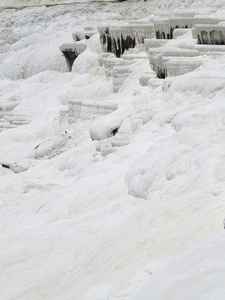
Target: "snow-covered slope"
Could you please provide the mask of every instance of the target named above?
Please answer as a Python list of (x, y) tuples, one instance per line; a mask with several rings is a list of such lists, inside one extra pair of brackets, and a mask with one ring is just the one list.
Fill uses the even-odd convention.
[[(163, 0), (149, 0), (143, 2), (138, 3), (138, 8), (136, 8), (136, 3), (140, 1), (133, 0), (129, 0), (128, 6), (125, 11), (131, 9), (135, 11), (139, 10), (140, 6), (142, 7), (142, 12), (144, 13), (149, 10), (153, 11), (158, 8), (166, 9), (175, 8), (181, 8), (194, 6), (195, 7), (200, 6), (211, 7), (209, 6), (219, 7), (224, 5), (223, 0), (214, 0), (216, 1), (208, 0), (195, 0), (197, 1), (189, 0), (184, 0), (182, 3), (178, 0), (167, 1)], [(46, 6), (63, 5), (74, 4), (75, 6), (80, 3), (87, 5), (90, 3), (94, 3), (101, 2), (99, 3), (110, 2), (120, 2), (119, 5), (124, 7), (122, 1), (112, 0), (1, 0), (0, 8), (18, 8), (31, 7)], [(131, 8), (134, 7), (135, 5), (135, 9)], [(132, 7), (130, 6), (132, 2)]]
[(150, 299), (158, 300), (171, 299), (175, 300), (182, 299), (186, 300), (195, 299), (224, 299), (224, 278), (225, 268), (224, 264), (225, 256), (224, 252), (225, 240), (224, 232), (214, 237), (195, 247), (186, 253), (179, 256), (174, 259), (168, 264), (167, 264), (150, 277), (151, 278), (143, 288), (134, 296), (134, 295), (128, 298), (130, 300), (152, 300)]
[[(84, 1), (80, 0), (1, 0), (0, 7), (7, 8), (17, 8), (35, 6), (52, 6), (57, 5), (72, 4), (76, 4), (80, 2), (88, 3), (89, 2), (93, 2), (93, 0), (88, 0)], [(101, 2), (105, 2), (110, 1), (112, 0), (101, 0)]]
[[(207, 256), (218, 264), (222, 257), (223, 232), (212, 241), (218, 246), (218, 256), (213, 247), (206, 251), (209, 242), (198, 247), (184, 257), (176, 257), (188, 249), (222, 231), (225, 212), (224, 194), (225, 166), (224, 146), (225, 122), (225, 57), (219, 53), (213, 56), (211, 52), (201, 55), (202, 65), (194, 71), (181, 76), (158, 79), (150, 67), (144, 47), (125, 53), (125, 59), (136, 57), (132, 64), (119, 64), (113, 55), (103, 54), (98, 33), (85, 41), (87, 47), (76, 59), (70, 73), (65, 59), (59, 49), (61, 45), (73, 42), (72, 34), (105, 23), (123, 24), (127, 20), (138, 18), (151, 21), (154, 9), (178, 7), (178, 2), (159, 1), (147, 2), (96, 3), (4, 10), (0, 14), (0, 61), (0, 215), (0, 284), (1, 298), (5, 300), (31, 299), (62, 300), (105, 300), (126, 299), (150, 279), (143, 291), (132, 299), (144, 300), (153, 285), (156, 298), (162, 299), (160, 293), (162, 282), (167, 274), (177, 276), (184, 271), (186, 265), (179, 269), (177, 264), (199, 261), (199, 268), (204, 265)], [(179, 43), (194, 46), (195, 42), (189, 33), (181, 37)], [(158, 268), (163, 267), (173, 257), (173, 261), (166, 274), (163, 268), (152, 275)], [(170, 299), (175, 299), (174, 281), (169, 285)], [(211, 299), (219, 299), (213, 288), (209, 293)], [(220, 270), (211, 276), (220, 283)], [(222, 8), (213, 10), (217, 15), (225, 15)], [(180, 283), (178, 296), (185, 291)], [(192, 6), (192, 1), (186, 1), (182, 5)], [(215, 3), (205, 1), (205, 5), (220, 5)], [(188, 299), (195, 299), (195, 290)], [(195, 8), (200, 13), (204, 13), (203, 9)], [(185, 280), (190, 276), (187, 269)], [(148, 84), (139, 84), (147, 79)], [(201, 288), (203, 298), (204, 288), (203, 284)], [(212, 10), (205, 8), (206, 13)], [(202, 281), (200, 272), (198, 279)], [(118, 91), (114, 93), (115, 85)]]

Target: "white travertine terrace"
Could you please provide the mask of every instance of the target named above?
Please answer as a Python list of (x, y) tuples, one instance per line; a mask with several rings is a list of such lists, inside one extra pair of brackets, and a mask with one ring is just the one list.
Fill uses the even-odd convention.
[[(148, 20), (140, 20), (130, 21), (129, 24), (105, 24), (98, 26), (98, 31), (100, 35), (100, 41), (102, 46), (103, 52), (113, 53), (118, 59), (118, 63), (110, 57), (101, 58), (101, 63), (104, 65), (107, 79), (113, 79), (114, 92), (118, 92), (123, 82), (129, 75), (131, 69), (124, 63), (124, 60), (133, 60), (146, 58), (139, 51), (137, 45), (143, 44), (148, 55), (151, 68), (156, 72), (157, 77), (164, 78), (167, 76), (178, 76), (194, 70), (202, 64), (203, 60), (202, 55), (208, 55), (212, 56), (221, 55), (224, 49), (220, 47), (216, 48), (199, 47), (197, 44), (213, 44), (223, 45), (225, 40), (225, 23), (222, 22), (224, 19), (223, 15), (214, 8), (208, 10), (208, 14), (201, 14), (200, 10), (194, 11), (165, 11), (156, 13), (154, 17)], [(186, 42), (182, 45), (182, 37), (189, 33), (193, 38), (191, 45)], [(166, 44), (170, 39), (180, 40), (180, 43), (173, 45)], [(140, 83), (146, 86), (148, 76), (140, 79)], [(118, 64), (121, 67), (117, 68)]]
[(130, 49), (123, 54), (122, 59), (125, 60), (131, 60), (144, 59), (148, 59), (148, 57), (145, 50), (144, 51), (144, 47), (140, 47), (138, 48)]
[(102, 101), (82, 100), (70, 100), (69, 103), (69, 120), (68, 118), (69, 124), (74, 123), (78, 120), (90, 120), (98, 117), (112, 112), (117, 109), (118, 106), (115, 104), (110, 102)]
[[(220, 56), (225, 49), (221, 46), (217, 48), (205, 45), (223, 45), (225, 40), (225, 27), (224, 18), (218, 10), (213, 8), (208, 10), (208, 14), (201, 14), (200, 10), (194, 11), (166, 11), (156, 12), (154, 17), (148, 19), (134, 20), (113, 24), (102, 24), (97, 27), (103, 52), (102, 56), (99, 59), (99, 63), (104, 66), (107, 80), (112, 80), (113, 88), (114, 92), (117, 93), (125, 80), (127, 79), (132, 71), (131, 65), (139, 59), (146, 59), (146, 55), (137, 47), (144, 45), (152, 70), (154, 70), (158, 78), (164, 78), (168, 76), (178, 76), (194, 70), (202, 64), (203, 59), (200, 55)], [(60, 47), (60, 49), (66, 57), (71, 69), (74, 60), (79, 54), (85, 50), (86, 44), (78, 42), (89, 38), (96, 33), (96, 29), (91, 27), (73, 33), (74, 43), (66, 44)], [(192, 29), (193, 44), (189, 44), (180, 42), (178, 45), (167, 44), (168, 40), (174, 39), (175, 40), (182, 39), (183, 36), (191, 32)], [(140, 78), (140, 84), (147, 86), (149, 75)], [(112, 52), (115, 56), (108, 55)], [(194, 45), (195, 39), (197, 43)]]
[[(213, 5), (225, 4), (225, 0), (170, 0), (158, 0), (138, 1), (120, 3), (88, 3), (54, 7), (43, 7), (1, 11), (0, 23), (3, 29), (0, 40), (0, 131), (2, 130), (0, 141), (1, 211), (1, 234), (0, 238), (1, 272), (0, 288), (1, 300), (68, 300), (73, 299), (82, 300), (168, 300), (223, 299), (225, 294), (224, 277), (225, 270), (224, 233), (219, 244), (215, 243), (213, 252), (215, 256), (222, 254), (217, 261), (213, 259), (212, 253), (205, 251), (213, 242), (209, 241), (204, 249), (194, 249), (186, 261), (176, 256), (217, 232), (223, 231), (225, 182), (225, 45), (197, 44), (197, 36), (192, 28), (178, 28), (173, 30), (173, 39), (156, 39), (153, 24), (155, 9), (201, 5), (199, 10), (156, 13), (154, 18), (170, 20), (169, 29), (176, 27), (183, 21), (182, 26), (195, 26), (202, 30), (206, 24), (210, 33), (214, 26), (218, 29), (225, 14), (217, 9), (210, 11), (204, 7), (207, 2)], [(101, 22), (108, 22), (109, 36), (107, 47), (112, 43), (110, 32), (115, 36), (117, 45), (126, 45), (128, 34), (135, 38), (135, 46), (121, 53), (118, 48), (119, 58), (113, 53), (103, 52), (94, 28)], [(70, 74), (64, 57), (58, 46), (70, 40), (74, 31), (74, 41), (85, 40), (87, 47), (75, 60)], [(148, 290), (144, 297), (136, 290), (149, 279)], [(71, 44), (65, 44), (63, 50), (75, 51)], [(43, 3), (47, 0), (26, 0), (26, 3)], [(148, 60), (148, 50), (152, 57), (153, 72)], [(126, 298), (133, 293), (138, 294), (133, 298)], [(169, 269), (167, 263), (172, 257), (172, 261)], [(25, 0), (13, 0), (21, 4)], [(6, 3), (12, 0), (0, 0)]]
[(72, 70), (72, 67), (75, 59), (85, 50), (87, 46), (86, 41), (87, 40), (95, 34), (98, 32), (92, 27), (86, 27), (82, 30), (84, 31), (77, 31), (72, 34), (72, 36), (74, 40), (74, 42), (67, 43), (62, 45), (59, 47), (61, 52), (63, 53), (66, 59), (69, 69)]
[(114, 67), (122, 66), (126, 70), (127, 66), (128, 68), (132, 63), (132, 61), (120, 59), (115, 57), (109, 56), (110, 57), (103, 58), (103, 64), (105, 68), (105, 72), (107, 80), (108, 79), (110, 79), (114, 77), (113, 71)]
[(109, 33), (112, 41), (112, 52), (118, 57), (120, 57), (124, 52), (124, 51), (129, 49), (130, 48), (134, 48), (136, 44), (135, 35), (135, 33), (131, 25), (127, 24), (129, 25), (124, 25), (120, 27), (112, 27), (109, 29)]
[(9, 122), (9, 124), (17, 126), (18, 125), (25, 125), (30, 123), (29, 117), (25, 115), (12, 114), (12, 113), (4, 116), (5, 120)]
[(8, 103), (8, 105), (3, 107), (0, 104), (0, 132), (4, 131), (6, 129), (14, 128), (21, 125), (25, 125), (30, 123), (30, 117), (24, 114), (18, 114), (15, 112), (13, 112), (13, 109), (19, 104), (15, 102), (11, 102), (13, 103)]
[(156, 37), (158, 39), (172, 39), (172, 34), (171, 30), (170, 21), (168, 18), (160, 18), (158, 17), (154, 19), (154, 25)]
[(112, 77), (113, 83), (113, 87), (114, 93), (117, 93), (125, 80), (130, 75), (131, 71), (129, 67), (130, 66), (114, 66), (113, 69), (113, 73)]
[(62, 52), (67, 51), (71, 51), (79, 53), (79, 54), (83, 52), (86, 48), (86, 44), (83, 42), (75, 42), (73, 43), (66, 43), (60, 46), (60, 49)]
[(151, 48), (156, 48), (164, 46), (164, 45), (169, 41), (165, 39), (145, 39), (144, 42), (146, 52), (149, 52), (147, 51)]
[(155, 30), (156, 38), (159, 39), (173, 39), (173, 31), (177, 28), (192, 28), (197, 24), (217, 24), (225, 19), (223, 17), (216, 15), (200, 15), (196, 13), (192, 13), (188, 16), (184, 11), (183, 15), (182, 13), (176, 13), (172, 16), (166, 16), (164, 15), (155, 17), (153, 21)]
[[(207, 61), (207, 56), (221, 56), (225, 49), (223, 45), (223, 31), (225, 26), (220, 15), (198, 15), (193, 10), (186, 13), (181, 11), (173, 14), (158, 14), (154, 19), (154, 25), (142, 20), (131, 21), (127, 23), (115, 24), (107, 24), (98, 26), (98, 30), (103, 52), (99, 58), (99, 64), (104, 67), (107, 80), (112, 82), (113, 89), (114, 93), (118, 93), (123, 83), (130, 75), (133, 71), (134, 64), (138, 63), (139, 58), (143, 61), (149, 59), (150, 67), (155, 72), (158, 79), (150, 72), (143, 73), (143, 76), (139, 77), (139, 84), (143, 86), (150, 86), (154, 89), (160, 85), (160, 80), (168, 76), (179, 76), (191, 72)], [(70, 125), (80, 120), (92, 120), (96, 119), (97, 123), (92, 126), (90, 133), (92, 139), (100, 141), (96, 149), (104, 156), (116, 151), (120, 147), (128, 144), (132, 130), (129, 126), (123, 124), (122, 120), (103, 125), (104, 122), (97, 118), (113, 112), (118, 108), (117, 104), (107, 101), (77, 100), (68, 101), (68, 109), (61, 110), (59, 114), (59, 121), (61, 122), (67, 118)], [(84, 51), (86, 47), (86, 43), (82, 42), (96, 33), (95, 28), (85, 28), (84, 31), (78, 31), (73, 33), (74, 43), (63, 44), (60, 48), (62, 52), (79, 54)], [(210, 38), (208, 44), (204, 43), (206, 34), (202, 36), (202, 31), (207, 31)], [(134, 119), (135, 129), (138, 121)], [(218, 34), (219, 29), (221, 33)]]
[(154, 38), (155, 34), (154, 33), (154, 28), (153, 24), (139, 23), (135, 23), (137, 24), (131, 24), (135, 33), (137, 42), (139, 44), (144, 44), (144, 40), (147, 39)]
[(81, 30), (79, 31), (73, 32), (72, 35), (74, 41), (77, 42), (82, 40), (85, 39), (84, 33), (85, 32)]
[(0, 115), (0, 132), (5, 130), (6, 129), (14, 128), (21, 125), (25, 125), (30, 123), (31, 121), (28, 115), (14, 114), (5, 112)]
[(216, 57), (223, 55), (224, 55), (225, 49), (225, 45), (208, 45), (202, 44), (198, 44), (194, 46), (194, 50), (195, 48), (199, 53), (201, 55), (208, 55)]
[(97, 27), (98, 31), (100, 35), (100, 39), (103, 51), (105, 52), (109, 52), (113, 53), (118, 57), (120, 57), (124, 52), (124, 51), (129, 49), (130, 48), (134, 48), (136, 44), (135, 35), (135, 33), (131, 25), (127, 24), (123, 25), (104, 25), (104, 24)]
[(203, 44), (220, 45), (224, 45), (225, 43), (225, 22), (221, 22), (218, 24), (205, 24), (201, 25), (197, 24), (195, 25), (193, 31), (193, 35), (198, 37), (197, 38), (198, 44)]
[(58, 120), (59, 118), (59, 123), (62, 123), (63, 119), (64, 121), (66, 117), (67, 119), (69, 112), (69, 110), (67, 109), (62, 109), (59, 111), (59, 115)]
[(86, 43), (82, 41), (78, 41), (80, 42), (67, 43), (60, 46), (60, 50), (64, 55), (66, 59), (68, 65), (71, 71), (74, 60), (86, 49)]
[(136, 45), (143, 44), (145, 39), (154, 38), (154, 28), (153, 24), (141, 21), (139, 22), (135, 22), (130, 24), (112, 25), (114, 24), (102, 25), (98, 26), (98, 31), (100, 35), (100, 39), (102, 46), (103, 52), (109, 52), (114, 53), (119, 58), (124, 52), (124, 51), (135, 47)]
[(167, 72), (167, 76), (179, 76), (185, 74), (194, 70), (198, 68), (203, 62), (203, 58), (199, 57), (193, 57), (190, 61), (190, 58), (188, 57), (182, 57), (178, 59), (176, 58), (169, 58), (169, 59), (166, 63)]
[[(199, 56), (199, 52), (195, 50), (188, 49), (174, 48), (166, 48), (160, 47), (162, 48), (153, 48), (149, 49), (149, 62), (151, 67), (156, 73), (159, 78), (164, 78), (168, 76), (168, 63), (172, 57), (173, 59), (174, 57), (173, 62), (177, 62), (178, 66), (179, 64), (180, 59), (187, 58), (186, 60), (187, 64), (193, 57), (197, 57)], [(188, 69), (192, 71), (191, 65), (192, 67), (193, 65), (194, 64), (190, 64), (190, 69)], [(173, 74), (175, 72), (169, 72)], [(198, 64), (197, 64), (198, 67), (200, 65)], [(171, 68), (171, 64), (170, 62), (170, 66)]]
[(130, 68), (134, 62), (131, 60), (125, 60), (121, 58), (119, 58), (108, 56), (110, 57), (103, 58), (103, 64), (105, 68), (105, 72), (107, 80), (113, 79), (112, 80), (113, 84), (113, 88), (115, 93), (119, 91), (119, 89), (125, 80), (129, 75), (131, 73), (131, 69)]
[(83, 31), (82, 30), (78, 31), (75, 31), (72, 35), (75, 42), (80, 41), (85, 39), (89, 39), (92, 36), (97, 33), (96, 29), (92, 27), (87, 27), (89, 28), (85, 27)]
[[(175, 76), (182, 75), (199, 67), (203, 62), (201, 55), (217, 56), (221, 56), (224, 51), (225, 35), (225, 22), (222, 22), (224, 18), (221, 13), (218, 13), (215, 8), (209, 15), (203, 15), (192, 12), (177, 12), (165, 14), (165, 12), (158, 15), (154, 18), (154, 23), (156, 39), (146, 39), (144, 42), (145, 48), (148, 53), (151, 67), (156, 73), (159, 78), (164, 78), (167, 76)], [(173, 45), (166, 42), (170, 39), (176, 39), (182, 41), (182, 37), (186, 34), (190, 33), (190, 29), (192, 32), (193, 42), (189, 44), (180, 42), (176, 45), (176, 49), (173, 49)]]
[(141, 126), (150, 121), (153, 117), (155, 113), (154, 111), (144, 111), (129, 117), (123, 116), (118, 115), (110, 120), (110, 118), (106, 119), (106, 117), (101, 120), (96, 120), (91, 127), (90, 132), (92, 139), (100, 141), (96, 146), (96, 150), (100, 152), (102, 156), (105, 156), (128, 144), (129, 144), (132, 134), (138, 130)]
[(185, 34), (191, 30), (192, 29), (186, 28), (176, 28), (175, 30), (174, 28), (173, 35), (173, 39), (175, 39)]

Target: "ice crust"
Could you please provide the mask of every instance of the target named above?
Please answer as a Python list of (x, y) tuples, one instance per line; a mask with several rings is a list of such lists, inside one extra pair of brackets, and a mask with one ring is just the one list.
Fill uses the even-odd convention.
[[(168, 1), (158, 0), (149, 2), (89, 2), (46, 7), (34, 7), (19, 9), (0, 9), (0, 213), (0, 295), (3, 300), (34, 299), (57, 300), (80, 300), (211, 299), (222, 299), (225, 291), (223, 280), (224, 268), (224, 226), (225, 158), (224, 154), (225, 128), (225, 68), (224, 45), (197, 44), (198, 30), (223, 26), (224, 1), (182, 1)], [(96, 28), (103, 28), (106, 23), (117, 46), (130, 35), (135, 41), (135, 47), (120, 53), (119, 58), (101, 45), (101, 33)], [(179, 28), (173, 30), (173, 39), (156, 39), (152, 34), (155, 19), (166, 19), (164, 26), (167, 31), (168, 20), (185, 21), (194, 19), (193, 28)], [(75, 51), (76, 45), (84, 43), (85, 48), (74, 61), (70, 70), (59, 47)], [(0, 5), (51, 4), (41, 1), (18, 2), (2, 1)], [(157, 77), (160, 68), (165, 74), (165, 79)]]

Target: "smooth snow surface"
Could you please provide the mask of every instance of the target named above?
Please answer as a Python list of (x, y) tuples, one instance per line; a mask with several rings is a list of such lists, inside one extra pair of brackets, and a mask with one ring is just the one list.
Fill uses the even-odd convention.
[[(29, 300), (33, 299), (56, 300), (84, 300), (207, 299), (222, 299), (225, 289), (221, 282), (224, 271), (224, 244), (223, 221), (225, 214), (225, 57), (221, 51), (213, 54), (214, 49), (200, 53), (201, 66), (189, 73), (179, 76), (158, 79), (151, 68), (143, 45), (124, 54), (127, 63), (120, 64), (108, 54), (102, 52), (98, 32), (86, 40), (87, 47), (76, 59), (70, 73), (65, 59), (59, 49), (61, 45), (73, 42), (73, 32), (95, 30), (99, 24), (123, 22), (140, 18), (151, 22), (154, 11), (167, 14), (163, 9), (180, 8), (180, 1), (161, 1), (106, 3), (81, 3), (51, 7), (36, 7), (20, 9), (2, 9), (0, 13), (0, 238), (0, 295), (2, 300)], [(219, 7), (223, 1), (192, 1), (184, 0), (182, 5), (206, 15), (211, 12), (224, 17), (224, 9)], [(195, 46), (196, 42), (189, 33), (177, 37), (180, 44)], [(214, 236), (213, 241), (203, 241)], [(163, 299), (165, 291), (169, 297)], [(186, 283), (190, 288), (187, 293)]]
[(131, 296), (126, 300), (140, 300), (138, 299), (147, 300), (163, 300), (172, 299), (176, 300), (183, 299), (205, 299), (224, 299), (224, 292), (225, 252), (224, 254), (225, 239), (224, 232), (204, 242), (196, 247), (174, 259), (152, 275), (151, 279), (147, 283), (135, 296)]

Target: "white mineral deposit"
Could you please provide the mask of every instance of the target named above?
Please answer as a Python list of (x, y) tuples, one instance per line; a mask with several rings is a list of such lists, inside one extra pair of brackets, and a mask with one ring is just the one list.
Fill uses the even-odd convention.
[(224, 299), (225, 247), (224, 218), (225, 214), (225, 0), (147, 0), (143, 1), (25, 0), (0, 0), (0, 296), (0, 300), (211, 300)]

